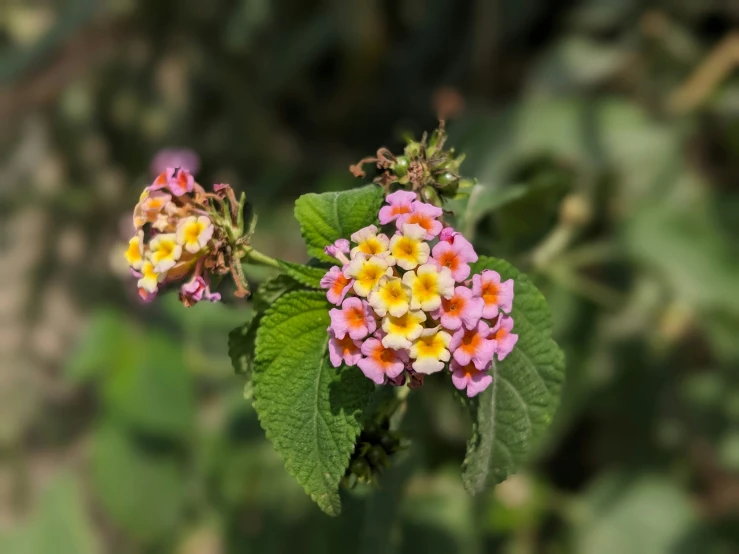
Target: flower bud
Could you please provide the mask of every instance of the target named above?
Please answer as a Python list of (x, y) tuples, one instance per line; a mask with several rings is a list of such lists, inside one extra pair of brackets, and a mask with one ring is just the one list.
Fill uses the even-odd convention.
[(409, 159), (405, 156), (398, 156), (393, 164), (391, 168), (397, 177), (401, 178), (407, 175), (409, 166)]

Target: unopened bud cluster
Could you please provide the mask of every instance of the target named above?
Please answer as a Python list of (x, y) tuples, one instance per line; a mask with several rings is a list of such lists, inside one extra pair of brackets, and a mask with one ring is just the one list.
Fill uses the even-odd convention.
[(398, 186), (417, 192), (424, 201), (439, 206), (447, 199), (455, 198), (461, 189), (469, 187), (475, 183), (471, 180), (461, 178), (459, 171), (460, 167), (465, 158), (464, 154), (456, 155), (454, 149), (445, 150), (444, 146), (447, 138), (442, 121), (439, 128), (428, 137), (425, 133), (421, 141), (409, 140), (402, 155), (394, 155), (386, 148), (380, 148), (375, 156), (366, 158), (350, 168), (355, 177), (364, 177), (365, 173), (362, 167), (365, 163), (375, 163), (382, 172), (374, 181), (390, 192), (392, 186)]

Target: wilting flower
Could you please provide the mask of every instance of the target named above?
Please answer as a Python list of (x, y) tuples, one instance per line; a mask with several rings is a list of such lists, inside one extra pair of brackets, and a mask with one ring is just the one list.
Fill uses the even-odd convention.
[(440, 371), (444, 368), (444, 363), (450, 360), (450, 352), (448, 348), (450, 344), (451, 338), (447, 332), (434, 328), (424, 330), (420, 337), (413, 343), (410, 349), (410, 357), (415, 360), (412, 365), (413, 369), (419, 373), (428, 374), (434, 373)]
[(456, 360), (452, 360), (450, 366), (452, 372), (452, 381), (455, 387), (460, 390), (466, 390), (467, 397), (473, 397), (486, 389), (493, 382), (493, 377), (485, 371), (479, 370), (472, 363), (462, 366)]
[(331, 327), (338, 339), (342, 339), (348, 334), (352, 339), (357, 340), (362, 339), (376, 330), (376, 321), (368, 304), (364, 301), (357, 298), (348, 298), (343, 301), (341, 309), (331, 309), (329, 313), (331, 321)]
[(213, 302), (219, 301), (222, 296), (218, 293), (214, 293), (210, 291), (209, 284), (203, 277), (198, 275), (194, 277), (189, 281), (181, 286), (179, 299), (187, 308), (204, 299)]
[(518, 335), (510, 332), (515, 324), (512, 317), (505, 315), (500, 315), (498, 322), (491, 332), (491, 335), (497, 343), (496, 354), (499, 360), (502, 360), (511, 352), (518, 340)]
[(379, 339), (375, 338), (369, 338), (361, 345), (361, 353), (365, 356), (356, 363), (366, 376), (377, 384), (382, 384), (388, 379), (393, 379), (399, 376), (405, 370), (405, 365), (408, 360), (407, 354), (403, 350), (398, 351), (385, 347)]
[(465, 366), (471, 362), (474, 363), (475, 367), (481, 370), (485, 369), (491, 361), (496, 350), (497, 344), (495, 340), (488, 338), (490, 334), (490, 328), (488, 324), (483, 321), (479, 321), (476, 327), (471, 330), (463, 328), (458, 329), (451, 338), (450, 348), (456, 361), (461, 365)]
[(483, 270), (481, 274), (473, 275), (473, 292), (484, 300), (483, 317), (487, 319), (492, 319), (498, 315), (499, 310), (508, 313), (512, 310), (513, 291), (514, 285), (512, 278), (502, 283), (500, 275), (496, 272), (491, 270)]
[(386, 201), (389, 205), (381, 208), (379, 212), (379, 222), (384, 225), (396, 220), (403, 215), (410, 213), (411, 209), (411, 205), (417, 198), (416, 193), (402, 190), (400, 190), (386, 196)]
[(239, 260), (251, 234), (251, 230), (245, 229), (243, 218), (244, 197), (238, 202), (229, 185), (216, 185), (213, 193), (205, 192), (185, 167), (169, 167), (159, 172), (153, 183), (144, 189), (134, 210), (133, 221), (136, 234), (130, 239), (125, 257), (138, 282), (140, 296), (146, 301), (153, 299), (161, 287), (180, 281), (180, 300), (188, 307), (202, 300), (217, 301), (221, 295), (210, 291), (210, 276), (231, 274), (237, 287), (236, 294), (242, 296), (248, 293)]
[(341, 269), (337, 266), (333, 266), (325, 276), (321, 279), (320, 284), (321, 288), (327, 289), (327, 298), (333, 305), (340, 305), (353, 283), (352, 279), (345, 277)]

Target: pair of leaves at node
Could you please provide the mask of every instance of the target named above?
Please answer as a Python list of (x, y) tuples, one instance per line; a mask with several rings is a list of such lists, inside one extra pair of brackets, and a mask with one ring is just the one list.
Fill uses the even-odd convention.
[[(254, 404), (267, 435), (285, 462), (286, 468), (324, 512), (334, 516), (340, 512), (339, 483), (346, 469), (363, 421), (363, 411), (371, 401), (375, 386), (356, 368), (333, 368), (327, 361), (327, 347), (330, 305), (322, 291), (316, 290), (324, 269), (284, 262), (284, 274), (258, 288), (254, 299), (256, 314), (249, 324), (232, 332), (229, 343), (236, 370), (252, 373)], [(505, 261), (482, 257), (472, 268), (475, 273), (489, 268), (515, 280), (514, 318), (519, 341), (513, 353), (493, 367), (494, 384), (478, 397), (465, 400), (473, 420), (473, 430), (463, 467), (463, 479), (467, 489), (474, 494), (502, 480), (523, 462), (550, 422), (559, 400), (564, 370), (563, 355), (552, 339), (550, 315), (544, 298), (529, 280)], [(310, 254), (319, 259), (327, 259), (322, 248), (340, 238), (347, 238), (360, 228), (374, 223), (383, 199), (380, 187), (367, 186), (347, 192), (305, 195), (297, 201), (295, 212)]]

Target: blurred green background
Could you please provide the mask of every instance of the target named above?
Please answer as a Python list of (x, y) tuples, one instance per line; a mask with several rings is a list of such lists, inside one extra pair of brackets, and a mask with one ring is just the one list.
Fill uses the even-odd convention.
[[(739, 552), (739, 32), (739, 4), (728, 0), (207, 0), (6, 0), (0, 4), (0, 478), (0, 552), (7, 554), (360, 552), (637, 554)], [(431, 381), (412, 396), (403, 427), (415, 441), (372, 495), (346, 495), (344, 515), (335, 520), (323, 515), (288, 475), (262, 432), (227, 355), (227, 332), (248, 317), (249, 305), (226, 294), (225, 303), (185, 309), (171, 296), (140, 306), (121, 255), (133, 205), (151, 177), (153, 157), (164, 148), (188, 148), (198, 153), (200, 183), (228, 182), (247, 193), (261, 215), (255, 243), (266, 253), (299, 262), (305, 257), (291, 205), (300, 193), (357, 187), (347, 167), (383, 144), (399, 151), (405, 134), (433, 129), (439, 116), (447, 119), (452, 144), (469, 155), (462, 173), (480, 179), (470, 198), (453, 206), (480, 253), (505, 257), (532, 275), (551, 303), (556, 333), (568, 358), (565, 396), (551, 431), (530, 464), (495, 490), (474, 499), (465, 495), (458, 472), (470, 426), (446, 386)], [(267, 274), (250, 272), (255, 284)]]

